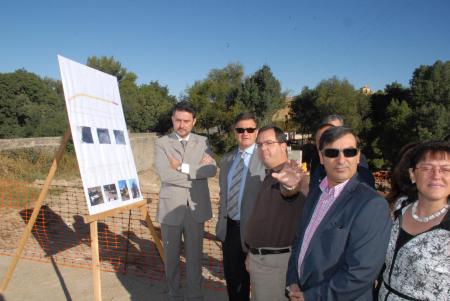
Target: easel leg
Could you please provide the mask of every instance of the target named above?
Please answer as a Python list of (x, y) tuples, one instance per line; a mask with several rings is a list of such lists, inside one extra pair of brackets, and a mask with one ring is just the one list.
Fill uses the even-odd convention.
[(161, 241), (157, 234), (156, 230), (150, 217), (148, 211), (147, 206), (142, 206), (141, 209), (141, 216), (143, 216), (144, 217), (151, 234), (153, 238), (158, 251), (163, 262), (165, 261), (163, 249)]
[(98, 235), (98, 231), (97, 220), (90, 223), (91, 244), (92, 260), (93, 283), (94, 293), (94, 301), (102, 301), (101, 290), (101, 284), (100, 269), (99, 250)]
[(27, 224), (24, 232), (19, 243), (16, 253), (12, 261), (2, 282), (0, 289), (0, 293), (3, 293), (6, 289), (8, 285), (17, 264), (23, 251), (27, 241), (31, 233), (40, 210), (47, 193), (52, 180), (56, 172), (59, 163), (65, 150), (66, 145), (71, 135), (70, 126), (66, 131), (61, 144), (54, 159), (51, 167), (45, 181), (42, 189), (35, 204), (31, 217)]

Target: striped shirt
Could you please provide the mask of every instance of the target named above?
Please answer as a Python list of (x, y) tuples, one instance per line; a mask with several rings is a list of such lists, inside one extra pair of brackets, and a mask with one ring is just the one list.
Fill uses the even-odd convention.
[(305, 254), (308, 248), (312, 238), (316, 230), (329, 210), (336, 200), (349, 180), (348, 180), (333, 187), (328, 187), (328, 180), (326, 176), (319, 186), (322, 192), (322, 193), (316, 206), (310, 221), (306, 229), (301, 246), (297, 269), (300, 277), (301, 266), (303, 262)]

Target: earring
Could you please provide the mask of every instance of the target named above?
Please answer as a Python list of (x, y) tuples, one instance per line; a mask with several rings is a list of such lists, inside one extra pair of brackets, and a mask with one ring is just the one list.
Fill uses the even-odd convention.
[(413, 183), (414, 185), (416, 181), (415, 180), (415, 179), (411, 178), (412, 185)]

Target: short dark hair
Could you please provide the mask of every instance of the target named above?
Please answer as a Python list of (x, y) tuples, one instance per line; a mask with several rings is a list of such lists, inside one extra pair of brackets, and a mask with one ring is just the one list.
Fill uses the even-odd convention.
[(172, 110), (172, 116), (174, 115), (176, 111), (182, 111), (187, 112), (192, 114), (193, 118), (197, 117), (196, 116), (196, 112), (191, 102), (187, 101), (182, 101), (177, 103), (176, 104)]
[(314, 140), (316, 139), (317, 135), (319, 132), (320, 131), (325, 128), (334, 127), (335, 127), (335, 125), (328, 123), (324, 123), (319, 126), (314, 134)]
[(409, 164), (409, 168), (415, 169), (417, 164), (421, 161), (425, 159), (428, 154), (435, 158), (444, 158), (447, 156), (450, 160), (450, 143), (443, 141), (430, 141), (419, 144), (412, 151)]
[(401, 156), (394, 168), (391, 177), (391, 190), (387, 196), (389, 202), (394, 203), (400, 196), (407, 196), (410, 203), (416, 200), (418, 196), (418, 192), (416, 184), (411, 182), (408, 169), (410, 168), (415, 169), (417, 164), (425, 158), (429, 154), (433, 157), (437, 158), (446, 156), (450, 158), (450, 143), (445, 141), (426, 141), (428, 142), (416, 143), (411, 143), (404, 146), (400, 152)]
[(258, 130), (258, 138), (261, 133), (269, 130), (273, 130), (275, 133), (276, 138), (277, 142), (284, 143), (288, 144), (286, 143), (288, 142), (285, 134), (282, 129), (274, 125), (267, 125)]
[(352, 129), (347, 127), (339, 126), (333, 126), (335, 127), (331, 127), (324, 132), (321, 137), (319, 143), (319, 149), (322, 150), (327, 145), (334, 142), (344, 136), (348, 134), (349, 134), (353, 135), (356, 141), (356, 147), (358, 148), (359, 143), (359, 139)]
[(343, 126), (344, 124), (344, 120), (342, 116), (337, 114), (332, 114), (323, 118), (322, 123), (322, 124), (326, 124), (329, 123), (334, 120), (339, 120)]
[(257, 127), (258, 127), (258, 123), (256, 118), (254, 114), (249, 112), (241, 112), (235, 117), (234, 122), (233, 124), (236, 125), (239, 121), (246, 120), (253, 120), (255, 122), (256, 126)]

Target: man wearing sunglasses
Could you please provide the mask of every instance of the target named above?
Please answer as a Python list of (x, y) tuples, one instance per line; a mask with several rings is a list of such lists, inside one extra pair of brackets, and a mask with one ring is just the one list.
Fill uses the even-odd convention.
[[(325, 123), (321, 124), (315, 134), (315, 142), (317, 147), (317, 151), (313, 157), (310, 164), (311, 168), (310, 173), (309, 191), (312, 191), (314, 189), (318, 189), (321, 182), (326, 176), (326, 172), (324, 166), (320, 163), (319, 154), (319, 143), (321, 135), (328, 129), (335, 126), (342, 126), (341, 119), (330, 119), (335, 115), (331, 115), (325, 120), (330, 120), (330, 123)], [(375, 189), (375, 180), (370, 170), (364, 154), (359, 154), (360, 157), (357, 169), (358, 171), (358, 176), (360, 180)]]
[(360, 152), (358, 148), (358, 139), (350, 128), (342, 127), (331, 127), (322, 134), (319, 144), (320, 160), (326, 171), (326, 176), (320, 184), (320, 189), (312, 190), (307, 197), (289, 262), (286, 283), (291, 300), (372, 300), (372, 288), (383, 264), (388, 242), (391, 223), (388, 204), (376, 191), (360, 181), (357, 175), (357, 168), (360, 158)]
[(256, 196), (260, 188), (265, 175), (265, 168), (258, 155), (255, 142), (258, 131), (256, 117), (250, 113), (240, 113), (234, 120), (234, 135), (238, 145), (234, 150), (224, 155), (220, 164), (219, 184), (220, 190), (220, 202), (218, 220), (216, 228), (216, 236), (222, 241), (223, 265), (229, 300), (244, 301), (249, 300), (250, 290), (250, 279), (245, 267), (245, 260), (248, 250), (244, 241), (244, 235), (248, 218), (253, 208)]

